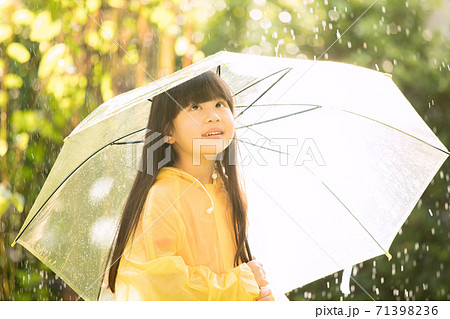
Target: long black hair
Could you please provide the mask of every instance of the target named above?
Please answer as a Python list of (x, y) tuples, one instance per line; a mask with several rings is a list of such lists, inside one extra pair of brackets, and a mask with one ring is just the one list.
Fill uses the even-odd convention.
[[(209, 71), (153, 97), (149, 119), (147, 126), (147, 132), (151, 133), (158, 132), (165, 136), (169, 135), (169, 131), (173, 128), (173, 120), (181, 110), (180, 105), (184, 108), (193, 103), (201, 103), (220, 98), (224, 99), (234, 114), (234, 106), (232, 92), (226, 82), (213, 72)], [(142, 171), (138, 170), (137, 175), (125, 205), (114, 247), (110, 261), (112, 265), (109, 270), (108, 284), (112, 292), (115, 293), (115, 283), (120, 260), (129, 239), (134, 236), (147, 195), (159, 172), (158, 164), (166, 158), (166, 152), (170, 152), (170, 160), (163, 166), (172, 166), (177, 160), (177, 155), (170, 143), (164, 143), (161, 147), (151, 148), (152, 144), (159, 143), (158, 139), (154, 138), (143, 148), (142, 159), (148, 159), (147, 148), (155, 149), (152, 153), (152, 160), (142, 161)], [(238, 170), (236, 157), (237, 145), (235, 135), (230, 144), (215, 161), (215, 167), (222, 180), (232, 206), (232, 216), (235, 240), (237, 249), (234, 260), (235, 267), (244, 262), (249, 262), (252, 258), (247, 237), (248, 226), (247, 213), (247, 200), (238, 176)], [(147, 169), (147, 163), (152, 163), (151, 170)], [(147, 174), (150, 171), (154, 174)]]

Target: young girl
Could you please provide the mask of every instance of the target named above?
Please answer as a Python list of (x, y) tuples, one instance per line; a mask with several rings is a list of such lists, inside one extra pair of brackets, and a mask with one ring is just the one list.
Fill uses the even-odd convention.
[(139, 170), (125, 207), (112, 257), (108, 280), (110, 289), (118, 300), (274, 300), (266, 279), (263, 265), (252, 257), (247, 239), (247, 210), (246, 199), (241, 189), (236, 164), (236, 144), (233, 101), (231, 91), (225, 82), (213, 72), (206, 72), (153, 98), (149, 120), (147, 127), (149, 135), (159, 132), (163, 134), (165, 143), (157, 147), (158, 139), (153, 136), (143, 149), (143, 171)]

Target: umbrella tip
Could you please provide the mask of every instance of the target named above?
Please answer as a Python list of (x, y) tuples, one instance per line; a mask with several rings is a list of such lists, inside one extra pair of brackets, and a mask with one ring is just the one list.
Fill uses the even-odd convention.
[(63, 142), (65, 143), (67, 141), (68, 137), (68, 136), (64, 138)]
[(14, 247), (16, 243), (16, 241), (14, 241), (11, 245), (11, 247)]
[(391, 258), (392, 260), (392, 255), (388, 252), (385, 252), (385, 254), (390, 262)]
[(390, 78), (392, 78), (392, 74), (386, 73), (383, 74), (387, 76)]

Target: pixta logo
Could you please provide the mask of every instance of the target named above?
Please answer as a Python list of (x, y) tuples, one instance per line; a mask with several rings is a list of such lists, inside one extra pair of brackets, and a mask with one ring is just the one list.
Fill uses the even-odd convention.
[[(126, 166), (130, 167), (135, 168), (140, 171), (152, 175), (154, 174), (153, 168), (154, 166), (155, 152), (161, 147), (166, 144), (165, 142), (168, 137), (158, 132), (153, 132), (149, 129), (145, 129), (145, 140), (132, 143), (133, 147), (126, 147), (129, 154), (129, 161), (126, 162), (131, 164)], [(171, 161), (171, 149), (172, 145), (168, 144), (168, 147), (165, 148), (164, 156), (162, 160), (157, 163), (157, 168), (158, 170), (166, 164)], [(139, 165), (137, 163), (139, 159)]]

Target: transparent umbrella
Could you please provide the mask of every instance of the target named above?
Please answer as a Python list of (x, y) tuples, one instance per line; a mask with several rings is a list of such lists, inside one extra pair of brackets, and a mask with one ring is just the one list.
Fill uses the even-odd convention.
[(100, 106), (82, 121), (66, 139), (62, 149), (48, 177), (14, 243), (18, 242), (46, 264), (85, 300), (103, 299), (109, 293), (106, 289), (107, 270), (111, 262), (108, 257), (115, 238), (124, 204), (136, 175), (151, 104), (151, 97), (209, 70), (215, 70), (228, 83), (235, 94), (239, 164), (242, 168), (248, 198), (249, 216), (249, 240), (252, 253), (263, 262), (272, 290), (278, 293), (286, 292), (339, 270), (381, 254), (389, 255), (388, 250), (397, 232), (448, 155), (448, 151), (417, 113), (387, 74), (341, 63), (256, 56), (226, 52), (220, 52), (160, 80), (112, 98)]

